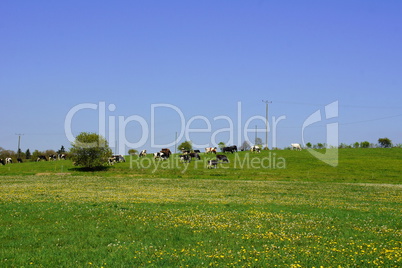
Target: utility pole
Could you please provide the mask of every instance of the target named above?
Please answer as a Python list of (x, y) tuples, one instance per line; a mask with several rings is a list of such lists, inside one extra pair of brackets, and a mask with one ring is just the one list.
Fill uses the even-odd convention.
[(258, 144), (257, 143), (257, 124), (255, 127), (255, 140), (254, 145)]
[(177, 153), (176, 149), (177, 151), (177, 132), (176, 130), (175, 137), (175, 146), (174, 150), (175, 154)]
[(17, 133), (19, 134), (16, 133), (15, 135), (18, 135), (18, 148), (17, 155), (18, 153), (18, 158), (20, 158), (20, 144), (21, 136), (25, 134)]
[(272, 101), (264, 100), (261, 101), (264, 102), (266, 105), (266, 138), (265, 140), (266, 148), (269, 149), (268, 146), (268, 106), (271, 102), (272, 104)]

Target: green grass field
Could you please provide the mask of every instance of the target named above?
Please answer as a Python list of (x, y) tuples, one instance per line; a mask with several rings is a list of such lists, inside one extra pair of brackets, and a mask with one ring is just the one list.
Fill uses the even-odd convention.
[(202, 160), (188, 164), (181, 163), (174, 157), (168, 161), (153, 161), (150, 155), (144, 160), (127, 157), (127, 161), (98, 172), (84, 172), (72, 166), (70, 161), (63, 161), (15, 164), (0, 166), (0, 267), (268, 267), (400, 267), (402, 262), (402, 149), (339, 149), (339, 167), (331, 167), (314, 158), (306, 151), (272, 151), (259, 154), (248, 154), (244, 152), (228, 156), (231, 163), (220, 165), (218, 169), (207, 169), (205, 159), (213, 157), (201, 154)]

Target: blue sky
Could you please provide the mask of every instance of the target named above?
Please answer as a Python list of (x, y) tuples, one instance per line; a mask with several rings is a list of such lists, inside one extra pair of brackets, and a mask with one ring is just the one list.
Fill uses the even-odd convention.
[[(195, 144), (212, 144), (211, 136), (216, 132), (215, 140), (238, 144), (245, 139), (243, 133), (244, 123), (253, 116), (265, 117), (265, 105), (261, 100), (270, 100), (269, 119), (286, 116), (278, 123), (275, 142), (270, 132), (269, 144), (285, 147), (294, 142), (301, 142), (302, 125), (309, 116), (320, 109), (324, 119), (305, 130), (305, 142), (325, 142), (327, 123), (338, 123), (339, 141), (348, 144), (358, 141), (376, 142), (381, 137), (388, 137), (395, 143), (402, 143), (402, 106), (401, 101), (402, 75), (402, 1), (264, 1), (0, 1), (0, 90), (1, 94), (0, 117), (0, 147), (17, 151), (18, 132), (24, 134), (21, 138), (21, 150), (57, 150), (62, 146), (71, 147), (66, 135), (65, 122), (68, 112), (79, 104), (105, 105), (105, 134), (111, 145), (123, 143), (118, 137), (120, 132), (128, 142), (139, 145), (138, 149), (159, 150), (151, 145), (151, 131), (156, 145), (174, 142), (175, 136), (186, 129), (177, 110), (183, 115), (190, 128), (202, 128), (205, 132), (189, 134)], [(74, 136), (83, 131), (99, 132), (99, 110), (84, 109), (76, 113), (72, 119), (71, 129)], [(338, 118), (325, 119), (324, 107), (338, 100)], [(250, 129), (264, 130), (264, 121), (257, 119), (249, 123)], [(233, 139), (230, 140), (229, 122), (221, 117), (229, 117), (233, 122)], [(141, 123), (141, 118), (149, 125), (149, 136), (145, 135)], [(124, 134), (119, 116), (123, 121), (130, 117), (134, 120), (126, 123)], [(257, 136), (265, 140), (265, 133), (260, 132)], [(251, 131), (248, 139), (253, 140), (255, 134)], [(159, 103), (177, 108), (160, 107)], [(155, 116), (152, 122), (152, 106)]]

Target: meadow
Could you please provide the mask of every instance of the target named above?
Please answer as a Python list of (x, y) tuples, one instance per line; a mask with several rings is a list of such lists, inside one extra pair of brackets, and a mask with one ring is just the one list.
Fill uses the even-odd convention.
[(220, 165), (218, 169), (206, 169), (205, 159), (212, 156), (201, 155), (201, 161), (183, 164), (174, 157), (168, 162), (154, 162), (150, 156), (143, 160), (127, 157), (127, 161), (99, 171), (86, 171), (72, 166), (70, 160), (63, 161), (15, 164), (0, 166), (0, 267), (302, 267), (400, 267), (402, 262), (402, 149), (341, 149), (338, 167), (331, 167), (314, 158), (307, 151), (272, 151), (255, 154), (240, 152), (236, 155), (228, 155), (230, 163)]

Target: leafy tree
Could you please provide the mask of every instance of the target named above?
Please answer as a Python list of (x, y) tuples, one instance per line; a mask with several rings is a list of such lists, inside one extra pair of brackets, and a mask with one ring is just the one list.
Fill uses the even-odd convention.
[(187, 151), (191, 151), (192, 149), (192, 142), (190, 141), (186, 141), (184, 142), (177, 146), (179, 147), (177, 149), (181, 151), (185, 150)]
[(360, 143), (360, 147), (363, 148), (369, 148), (370, 146), (370, 142), (366, 141), (364, 141)]
[(312, 145), (309, 141), (306, 145), (307, 148), (312, 148)]
[(324, 148), (324, 144), (321, 143), (317, 143), (317, 148), (320, 149)]
[(223, 150), (223, 148), (227, 145), (223, 142), (219, 142), (218, 145), (218, 146), (221, 150), (222, 152)]
[(112, 150), (109, 148), (108, 143), (105, 138), (95, 133), (81, 132), (76, 138), (72, 145), (70, 152), (72, 161), (73, 161), (74, 165), (92, 169), (95, 168), (100, 167), (106, 164), (108, 159), (112, 154)]
[(128, 152), (130, 155), (133, 155), (138, 153), (139, 152), (135, 149), (129, 149)]
[(360, 145), (359, 142), (355, 142), (353, 145), (354, 148), (359, 148)]
[(262, 147), (262, 143), (263, 143), (261, 138), (257, 137), (255, 140), (255, 145)]
[(45, 154), (37, 150), (35, 150), (32, 154), (31, 160), (32, 158), (35, 162), (39, 156)]
[(380, 145), (380, 147), (385, 148), (387, 148), (392, 147), (392, 143), (390, 139), (388, 138), (380, 138), (379, 137), (378, 142)]
[(60, 149), (60, 150), (57, 151), (57, 154), (64, 154), (66, 152), (64, 146), (62, 145)]
[(248, 141), (244, 141), (242, 145), (241, 145), (239, 149), (242, 151), (246, 151), (251, 149), (249, 148), (251, 148), (249, 143)]
[(27, 159), (31, 159), (31, 153), (29, 149), (27, 149), (25, 153), (25, 158)]

